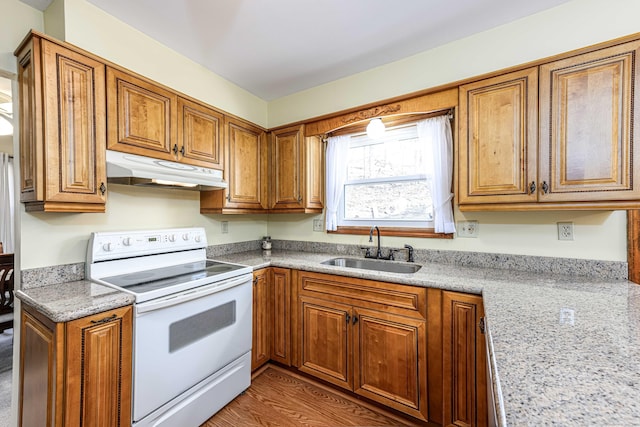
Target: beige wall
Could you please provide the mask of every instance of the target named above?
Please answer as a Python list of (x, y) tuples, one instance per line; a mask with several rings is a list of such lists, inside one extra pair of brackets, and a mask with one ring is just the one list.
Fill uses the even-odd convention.
[(12, 73), (16, 73), (16, 62), (13, 53), (15, 49), (30, 29), (35, 29), (40, 31), (44, 30), (43, 14), (39, 11), (16, 0), (3, 0), (0, 4), (0, 70)]
[(0, 135), (0, 152), (4, 152), (6, 153), (13, 154), (13, 136), (11, 135)]

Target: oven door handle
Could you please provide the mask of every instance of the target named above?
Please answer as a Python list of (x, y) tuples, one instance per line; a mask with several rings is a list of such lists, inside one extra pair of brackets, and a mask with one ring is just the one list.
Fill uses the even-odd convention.
[(248, 274), (235, 278), (230, 279), (220, 282), (191, 289), (183, 292), (136, 305), (136, 314), (140, 314), (173, 306), (222, 291), (245, 283), (251, 283), (252, 275)]

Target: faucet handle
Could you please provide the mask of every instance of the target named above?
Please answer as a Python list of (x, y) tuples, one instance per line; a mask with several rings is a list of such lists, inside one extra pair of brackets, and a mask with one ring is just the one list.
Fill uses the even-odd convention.
[(389, 249), (388, 260), (395, 260), (395, 253), (400, 251), (402, 249)]
[(408, 250), (408, 257), (407, 261), (410, 262), (415, 262), (414, 254), (414, 250), (413, 246), (406, 244), (405, 243), (404, 248)]
[(360, 249), (366, 250), (365, 254), (365, 258), (370, 258), (372, 257), (371, 252), (371, 248), (369, 247), (360, 247)]

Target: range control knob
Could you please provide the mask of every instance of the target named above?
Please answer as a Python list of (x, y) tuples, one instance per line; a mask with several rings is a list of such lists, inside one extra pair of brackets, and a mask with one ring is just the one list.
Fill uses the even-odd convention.
[(106, 252), (110, 252), (112, 249), (112, 243), (108, 242), (102, 245), (102, 249)]
[(123, 245), (126, 246), (131, 246), (133, 242), (131, 238), (132, 237), (127, 237), (123, 239)]
[(188, 241), (190, 236), (189, 235), (188, 233), (184, 233), (182, 236), (182, 238), (184, 241)]
[(202, 239), (200, 235), (196, 235), (195, 237), (195, 241), (198, 243), (200, 243)]
[(168, 240), (171, 242), (175, 242), (176, 238), (175, 234), (171, 234), (168, 236)]

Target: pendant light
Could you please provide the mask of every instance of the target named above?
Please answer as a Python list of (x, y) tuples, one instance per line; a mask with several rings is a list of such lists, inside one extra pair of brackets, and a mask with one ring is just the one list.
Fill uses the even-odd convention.
[(384, 135), (385, 131), (385, 126), (380, 118), (373, 118), (367, 126), (366, 129), (367, 136), (372, 139), (379, 139)]

